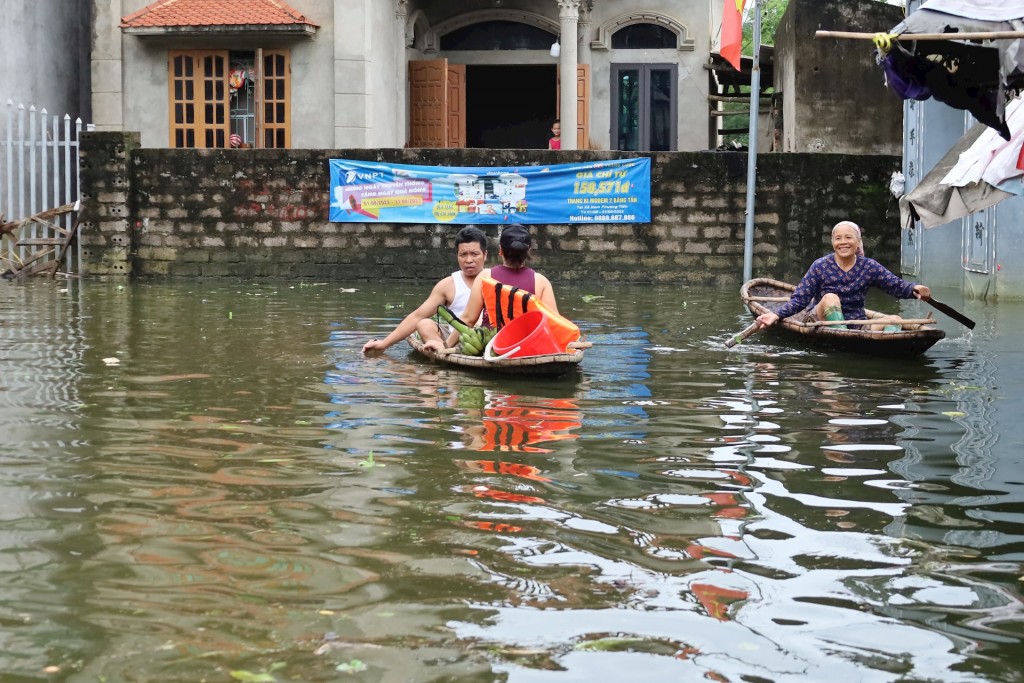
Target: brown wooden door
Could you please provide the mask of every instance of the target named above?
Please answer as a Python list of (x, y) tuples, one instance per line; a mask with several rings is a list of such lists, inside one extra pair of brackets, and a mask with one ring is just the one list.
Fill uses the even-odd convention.
[(447, 147), (466, 148), (467, 133), (466, 128), (466, 64), (448, 64), (447, 69), (448, 84), (447, 121)]
[(409, 147), (432, 147), (436, 148), (448, 146), (447, 126), (449, 109), (448, 104), (448, 65), (445, 59), (413, 61), (409, 63), (410, 103), (410, 120)]
[(590, 81), (589, 64), (578, 64), (577, 69), (577, 149), (582, 150), (589, 149), (589, 115)]
[[(589, 148), (589, 107), (590, 91), (589, 64), (577, 64), (577, 150), (584, 150)], [(560, 95), (561, 91), (560, 80), (560, 66), (556, 80), (556, 105), (559, 119), (561, 119), (561, 108)]]

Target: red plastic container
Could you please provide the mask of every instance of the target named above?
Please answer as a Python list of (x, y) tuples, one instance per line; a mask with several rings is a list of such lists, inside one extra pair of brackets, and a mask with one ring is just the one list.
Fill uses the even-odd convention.
[(484, 353), (484, 358), (491, 360), (507, 358), (519, 358), (564, 353), (565, 349), (560, 347), (551, 327), (547, 323), (549, 318), (541, 311), (530, 311), (515, 318), (507, 324), (493, 337)]

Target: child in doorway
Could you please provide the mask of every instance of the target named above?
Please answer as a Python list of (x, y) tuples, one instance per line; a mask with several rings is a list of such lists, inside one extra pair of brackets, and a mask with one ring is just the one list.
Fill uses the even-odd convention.
[(560, 137), (560, 120), (555, 120), (551, 128), (552, 137), (549, 140), (548, 149), (560, 150), (560, 146), (561, 142)]

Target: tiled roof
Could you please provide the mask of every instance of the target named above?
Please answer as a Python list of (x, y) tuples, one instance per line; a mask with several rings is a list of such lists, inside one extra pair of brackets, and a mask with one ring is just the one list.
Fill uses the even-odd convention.
[(281, 0), (159, 0), (136, 12), (122, 18), (120, 27), (132, 29), (212, 26), (251, 26), (256, 25), (269, 26), (298, 25), (319, 26)]

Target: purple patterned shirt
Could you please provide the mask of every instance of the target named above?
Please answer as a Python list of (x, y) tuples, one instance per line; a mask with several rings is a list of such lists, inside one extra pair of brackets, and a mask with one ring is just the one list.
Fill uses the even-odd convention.
[(810, 304), (816, 304), (824, 294), (835, 293), (840, 299), (844, 318), (848, 320), (860, 320), (866, 317), (864, 306), (868, 289), (874, 286), (899, 299), (914, 299), (913, 288), (915, 283), (904, 281), (873, 259), (858, 255), (854, 266), (846, 273), (837, 264), (834, 255), (828, 255), (816, 260), (810, 267), (796, 288), (788, 303), (782, 306), (777, 312), (780, 318), (788, 317), (803, 310)]

